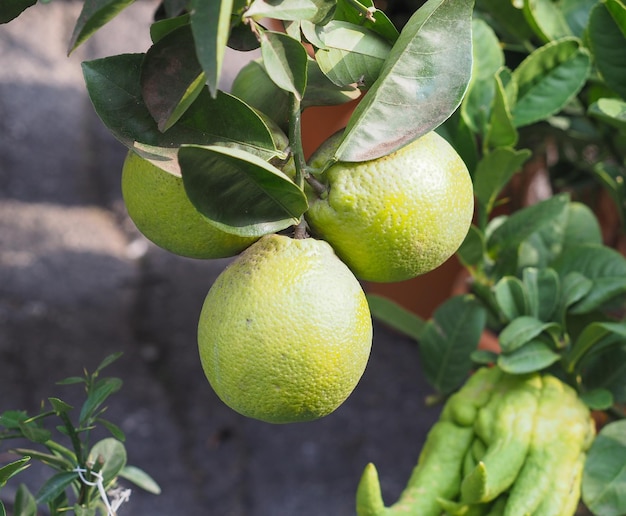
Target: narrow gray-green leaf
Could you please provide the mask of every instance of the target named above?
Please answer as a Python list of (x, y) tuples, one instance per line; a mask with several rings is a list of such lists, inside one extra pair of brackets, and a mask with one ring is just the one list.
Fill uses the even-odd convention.
[(418, 316), (391, 300), (380, 295), (369, 294), (367, 297), (371, 312), (373, 317), (394, 329), (418, 341), (426, 324), (426, 322)]
[(143, 470), (134, 466), (127, 465), (119, 471), (119, 476), (131, 482), (142, 489), (152, 494), (157, 495), (161, 493), (161, 488), (155, 480)]
[(223, 227), (226, 231), (244, 236), (261, 236), (268, 233), (279, 231), (297, 223), (308, 207), (306, 196), (303, 191), (278, 169), (256, 156), (238, 149), (213, 146), (182, 146), (179, 152), (179, 162), (181, 167), (185, 189), (189, 198), (196, 208), (216, 225)]
[(560, 359), (560, 355), (554, 352), (549, 345), (540, 340), (532, 340), (521, 347), (510, 353), (504, 353), (499, 355), (497, 362), (498, 366), (505, 372), (513, 374), (524, 374), (542, 370), (550, 366)]
[(473, 0), (428, 0), (407, 22), (384, 64), (378, 79), (359, 104), (350, 119), (342, 142), (336, 152), (335, 158), (342, 161), (365, 161), (389, 154), (434, 129), (451, 115), (459, 105), (466, 90), (471, 74), (471, 20)]
[(626, 514), (626, 419), (610, 423), (604, 427), (595, 438), (587, 456), (583, 473), (582, 484), (582, 499), (587, 507), (595, 514), (606, 516), (618, 516)]
[(261, 51), (265, 68), (270, 78), (282, 89), (293, 94), (298, 100), (302, 100), (306, 88), (307, 68), (308, 57), (305, 49), (300, 42), (283, 33), (263, 31), (259, 34), (261, 38)]
[(67, 489), (69, 485), (78, 478), (78, 473), (71, 471), (69, 472), (63, 472), (55, 474), (48, 479), (40, 489), (36, 496), (36, 504), (46, 504), (52, 501)]
[(560, 111), (581, 89), (586, 82), (590, 71), (591, 63), (589, 52), (580, 45), (580, 41), (576, 38), (564, 38), (544, 45), (533, 52), (512, 72), (518, 86), (518, 96), (517, 101), (512, 111), (514, 123), (517, 127), (525, 126), (546, 118)]
[(16, 475), (20, 472), (26, 469), (30, 466), (29, 462), (32, 458), (29, 456), (22, 457), (22, 458), (0, 467), (0, 488), (6, 485), (7, 481), (11, 478)]
[(34, 496), (24, 484), (20, 484), (17, 490), (13, 510), (13, 516), (37, 516), (37, 504)]
[(473, 296), (466, 295), (452, 297), (438, 307), (433, 316), (424, 329), (419, 342), (419, 349), (425, 376), (431, 385), (443, 394), (447, 394), (458, 388), (466, 378), (472, 366), (471, 355), (476, 349), (486, 322), (486, 312), (484, 308)]
[(524, 0), (523, 11), (528, 22), (538, 37), (545, 43), (559, 39), (563, 37), (572, 35), (571, 30), (566, 20), (561, 7), (551, 0)]
[(69, 54), (85, 41), (99, 29), (111, 20), (127, 7), (132, 4), (135, 0), (85, 0), (85, 1), (69, 42), (68, 53)]
[(589, 106), (588, 114), (626, 133), (626, 101), (620, 99), (606, 98), (602, 98)]
[(307, 20), (313, 23), (320, 23), (328, 19), (336, 5), (337, 0), (281, 0), (279, 3), (274, 0), (254, 0), (248, 9), (245, 13), (245, 17), (258, 19), (263, 18), (269, 18), (281, 20), (288, 20), (292, 21)]
[(95, 413), (107, 399), (110, 396), (121, 389), (123, 382), (118, 378), (105, 378), (98, 381), (83, 404), (80, 414), (79, 419), (81, 425), (87, 422), (89, 418), (93, 417)]
[(211, 96), (216, 97), (226, 48), (230, 29), (231, 13), (233, 6), (233, 0), (210, 1), (202, 0), (190, 0), (190, 18), (197, 57), (205, 73)]

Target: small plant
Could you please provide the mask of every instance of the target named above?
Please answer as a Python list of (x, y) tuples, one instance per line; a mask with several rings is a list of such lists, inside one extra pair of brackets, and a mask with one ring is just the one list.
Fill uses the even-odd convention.
[[(72, 511), (78, 516), (115, 515), (118, 507), (130, 497), (130, 490), (118, 487), (118, 478), (124, 478), (150, 493), (159, 494), (161, 489), (150, 476), (140, 469), (127, 464), (127, 453), (124, 445), (125, 435), (119, 427), (103, 417), (106, 410), (105, 401), (122, 387), (122, 382), (119, 378), (99, 376), (102, 370), (120, 357), (121, 352), (106, 357), (92, 373), (85, 370), (83, 377), (70, 377), (60, 381), (58, 385), (70, 385), (83, 384), (86, 396), (75, 424), (72, 420), (73, 407), (56, 396), (48, 398), (49, 405), (33, 416), (22, 410), (11, 410), (0, 414), (0, 440), (28, 440), (37, 448), (20, 447), (10, 450), (21, 458), (0, 468), (0, 489), (12, 477), (29, 467), (33, 459), (53, 469), (55, 473), (43, 484), (35, 495), (23, 483), (18, 488), (14, 504), (14, 514), (21, 516), (36, 516), (38, 506), (45, 505), (52, 516)], [(106, 429), (112, 436), (91, 444), (90, 439), (97, 426)], [(55, 440), (55, 434), (43, 424), (52, 419), (59, 420), (60, 424), (55, 428), (60, 438)], [(0, 501), (0, 516), (6, 516), (4, 505)]]

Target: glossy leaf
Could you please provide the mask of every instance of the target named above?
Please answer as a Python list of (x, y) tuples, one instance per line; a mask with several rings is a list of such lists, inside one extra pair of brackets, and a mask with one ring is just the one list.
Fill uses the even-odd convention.
[(536, 35), (545, 43), (559, 39), (563, 37), (573, 35), (567, 22), (561, 7), (551, 0), (524, 0), (523, 7), (523, 13)]
[(530, 303), (528, 299), (528, 294), (524, 285), (518, 278), (511, 276), (504, 276), (494, 287), (494, 294), (499, 308), (509, 322), (519, 317), (530, 315)]
[(582, 38), (587, 27), (591, 10), (596, 5), (599, 0), (561, 0), (560, 5), (560, 9), (573, 35), (577, 37)]
[(588, 110), (588, 114), (626, 133), (626, 101), (620, 99), (602, 98), (590, 105)]
[(626, 6), (622, 0), (603, 0), (605, 5), (607, 9), (610, 13), (621, 32), (626, 38)]
[(584, 297), (593, 288), (593, 282), (578, 272), (573, 271), (561, 278), (562, 288), (562, 299), (561, 303), (563, 311)]
[(233, 96), (220, 92), (215, 99), (211, 98), (207, 89), (203, 90), (195, 101), (176, 124), (163, 134), (143, 102), (140, 84), (140, 72), (144, 54), (125, 54), (83, 63), (83, 72), (90, 98), (99, 117), (115, 137), (126, 146), (170, 173), (180, 176), (180, 170), (176, 160), (178, 147), (183, 144), (216, 144), (242, 147), (267, 159), (277, 155), (272, 136), (266, 125), (251, 108)]
[(175, 30), (190, 23), (190, 16), (188, 13), (174, 18), (167, 18), (154, 22), (150, 27), (150, 36), (153, 44), (157, 43), (166, 36)]
[(182, 115), (200, 93), (205, 86), (205, 75), (197, 59), (194, 47), (194, 40), (189, 26), (185, 25), (166, 35), (151, 47), (146, 54), (141, 69), (141, 80), (142, 97), (150, 113), (157, 123), (159, 130), (163, 132), (170, 128)]
[(6, 485), (9, 479), (13, 477), (30, 466), (29, 462), (32, 458), (28, 456), (22, 457), (22, 458), (0, 467), (0, 488)]
[[(356, 25), (359, 25), (375, 32), (386, 39), (391, 44), (395, 43), (399, 35), (397, 28), (384, 12), (379, 9), (375, 9), (374, 2), (370, 0), (338, 0), (333, 19), (340, 21), (346, 21)], [(362, 10), (368, 10), (371, 16), (366, 16), (362, 14)], [(361, 5), (361, 10), (354, 8), (355, 1)]]
[(134, 0), (85, 0), (81, 12), (73, 30), (69, 43), (68, 54), (74, 50), (91, 36), (99, 29), (115, 17), (123, 10), (134, 2)]
[(106, 488), (111, 484), (126, 465), (127, 459), (127, 454), (124, 445), (116, 439), (112, 438), (105, 438), (95, 444), (92, 448), (89, 453), (90, 460), (95, 461), (104, 460), (102, 469), (100, 471), (103, 477), (103, 483)]
[(534, 317), (528, 316), (522, 316), (514, 319), (503, 329), (499, 335), (499, 342), (504, 353), (510, 353), (520, 348), (546, 331), (555, 327), (555, 323), (545, 322)]
[(554, 267), (562, 278), (572, 272), (576, 272), (584, 276), (593, 282), (591, 290), (576, 305), (571, 308), (571, 312), (578, 314), (588, 313), (594, 310), (600, 309), (609, 302), (626, 294), (626, 259), (614, 249), (601, 245), (586, 244), (571, 248), (555, 262)]
[(157, 482), (149, 475), (145, 471), (133, 466), (127, 465), (119, 471), (119, 476), (131, 482), (142, 489), (152, 494), (157, 495), (161, 493), (161, 489)]
[(0, 6), (0, 24), (7, 23), (16, 18), (24, 11), (28, 8), (36, 4), (38, 0), (4, 0)]
[(486, 322), (486, 312), (482, 305), (472, 296), (466, 295), (451, 297), (436, 309), (432, 319), (427, 324), (422, 333), (419, 343), (419, 349), (425, 376), (431, 385), (443, 394), (451, 393), (461, 385), (466, 378), (472, 366), (471, 353), (476, 350), (478, 343)]
[(559, 277), (555, 270), (548, 268), (538, 268), (528, 267), (523, 270), (523, 282), (527, 290), (531, 315), (542, 321), (550, 321), (553, 315), (558, 308), (561, 295)]
[(472, 77), (469, 83), (467, 92), (462, 102), (461, 108), (463, 116), (467, 124), (473, 132), (482, 135), (486, 134), (495, 93), (495, 86), (494, 77), (504, 64), (504, 55), (498, 37), (490, 26), (484, 21), (480, 19), (474, 19), (472, 23), (472, 54), (473, 58), (472, 71)]
[(395, 302), (385, 297), (373, 294), (369, 294), (367, 297), (372, 316), (392, 328), (418, 341), (426, 324), (424, 320)]
[(304, 192), (279, 170), (268, 163), (253, 155), (240, 150), (218, 147), (182, 146), (179, 152), (179, 161), (182, 171), (183, 181), (188, 197), (201, 213), (228, 232), (249, 236), (259, 236), (281, 230), (298, 223), (300, 217), (308, 207), (307, 200)]
[(25, 484), (20, 484), (16, 493), (12, 516), (37, 516), (37, 503), (34, 497)]
[(511, 374), (524, 374), (542, 370), (550, 366), (560, 359), (560, 355), (552, 350), (549, 345), (540, 340), (532, 340), (521, 347), (510, 353), (503, 353), (499, 355), (497, 362), (498, 366), (504, 371)]
[(609, 410), (615, 402), (612, 394), (608, 389), (595, 389), (581, 393), (580, 398), (591, 410)]
[(594, 244), (599, 245), (603, 243), (602, 231), (599, 223), (593, 211), (585, 204), (578, 202), (571, 202), (568, 207), (567, 214), (567, 218), (563, 238), (563, 253), (569, 248), (584, 244)]
[(210, 1), (202, 0), (190, 0), (189, 8), (191, 25), (197, 57), (205, 74), (211, 96), (216, 98), (230, 28), (231, 14), (233, 6), (233, 0)]
[(328, 19), (336, 6), (337, 0), (282, 0), (278, 2), (270, 0), (254, 0), (245, 13), (245, 17), (252, 17), (256, 19), (260, 19), (266, 17), (281, 20), (307, 20), (313, 23), (321, 23)]
[(518, 141), (518, 133), (514, 125), (509, 102), (506, 91), (499, 73), (494, 76), (495, 87), (492, 107), (485, 137), (484, 148), (489, 149), (508, 147), (514, 147)]
[(303, 98), (306, 87), (307, 69), (307, 55), (306, 51), (300, 42), (282, 33), (266, 31), (260, 33), (261, 51), (264, 65), (269, 77), (282, 89), (294, 95), (299, 101)]
[(79, 419), (81, 425), (85, 424), (89, 419), (93, 417), (96, 412), (107, 399), (113, 394), (121, 389), (123, 382), (118, 378), (105, 378), (98, 381), (93, 389), (89, 394), (82, 406)]
[(600, 322), (593, 322), (585, 327), (576, 340), (567, 356), (567, 371), (571, 373), (575, 372), (588, 353), (597, 353), (602, 350), (626, 340), (626, 323)]
[[(588, 31), (588, 37), (594, 58), (596, 67), (610, 88), (626, 99), (626, 68), (624, 64), (626, 60), (626, 35), (617, 24), (612, 14), (607, 8), (607, 4), (602, 2), (594, 7), (590, 16)], [(615, 4), (615, 9), (626, 9), (623, 5)]]
[(71, 483), (78, 479), (78, 473), (72, 471), (68, 472), (61, 472), (52, 476), (45, 482), (36, 495), (36, 502), (38, 505), (43, 504), (48, 504), (54, 500), (68, 488)]
[(626, 456), (626, 420), (611, 422), (603, 427), (594, 440), (588, 452), (582, 479), (582, 499), (587, 507), (597, 515), (618, 516), (626, 513)]
[(342, 142), (337, 149), (335, 158), (342, 161), (363, 161), (377, 158), (391, 153), (437, 127), (452, 114), (459, 105), (466, 90), (471, 74), (471, 30), (472, 0), (428, 0), (407, 22), (383, 66), (379, 78), (358, 105), (350, 119)]
[(309, 58), (307, 68), (307, 85), (302, 103), (302, 108), (313, 106), (324, 106), (340, 104), (354, 100), (361, 96), (361, 90), (354, 85), (338, 86), (331, 81), (322, 71), (319, 66), (318, 62), (313, 59)]

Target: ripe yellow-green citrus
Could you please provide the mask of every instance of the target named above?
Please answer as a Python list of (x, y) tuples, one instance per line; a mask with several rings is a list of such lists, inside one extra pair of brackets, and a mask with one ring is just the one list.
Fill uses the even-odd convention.
[(224, 403), (243, 415), (271, 423), (284, 423), (314, 420), (332, 412), (350, 395), (364, 372), (370, 354), (372, 338), (372, 323), (368, 304), (359, 282), (343, 262), (338, 259), (328, 243), (310, 238), (294, 239), (280, 235), (266, 235), (246, 250), (220, 274), (207, 295), (200, 315), (198, 331), (199, 352), (204, 371), (212, 387)]
[(257, 240), (257, 238), (239, 236), (227, 233), (211, 224), (193, 205), (186, 195), (181, 178), (164, 171), (130, 150), (126, 157), (122, 173), (122, 194), (129, 215), (141, 233), (158, 246), (178, 255), (194, 258), (209, 259), (234, 256)]
[[(436, 268), (456, 252), (468, 232), (473, 214), (474, 202), (472, 182), (465, 164), (450, 144), (435, 132), (430, 132), (395, 152), (380, 158), (363, 162), (337, 162), (318, 178), (327, 188), (327, 196), (313, 199), (305, 216), (314, 236), (328, 241), (342, 260), (349, 266), (359, 279), (377, 282), (392, 282), (406, 280)], [(311, 166), (320, 168), (332, 155), (342, 135), (331, 136), (311, 158)]]

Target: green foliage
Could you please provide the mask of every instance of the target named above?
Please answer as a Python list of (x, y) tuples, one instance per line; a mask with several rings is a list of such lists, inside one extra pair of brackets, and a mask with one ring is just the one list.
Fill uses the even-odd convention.
[[(105, 401), (122, 387), (122, 382), (118, 378), (100, 377), (101, 371), (119, 358), (121, 353), (107, 356), (92, 373), (86, 371), (82, 377), (70, 377), (58, 382), (59, 385), (83, 385), (86, 395), (76, 422), (70, 418), (75, 408), (57, 397), (47, 398), (51, 409), (47, 410), (43, 407), (38, 415), (30, 416), (24, 411), (10, 410), (0, 414), (0, 441), (17, 439), (30, 441), (36, 448), (20, 447), (10, 450), (21, 458), (0, 468), (0, 489), (11, 478), (30, 466), (35, 459), (55, 471), (33, 495), (23, 483), (18, 488), (14, 504), (14, 516), (36, 516), (38, 506), (45, 505), (53, 516), (72, 510), (76, 515), (87, 515), (106, 514), (101, 493), (96, 484), (100, 481), (104, 492), (115, 487), (119, 476), (152, 493), (159, 494), (161, 489), (148, 474), (133, 466), (128, 466), (123, 432), (113, 423), (102, 417), (106, 410)], [(113, 435), (90, 445), (90, 439), (93, 431), (99, 424)], [(44, 424), (52, 418), (60, 419), (60, 424), (56, 427), (60, 440), (55, 440), (53, 432)]]

